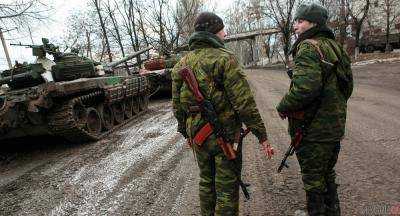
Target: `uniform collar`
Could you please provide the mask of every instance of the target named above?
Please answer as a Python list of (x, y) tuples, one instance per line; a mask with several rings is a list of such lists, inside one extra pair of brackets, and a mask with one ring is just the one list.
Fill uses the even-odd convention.
[(295, 55), (299, 44), (303, 41), (307, 39), (318, 37), (325, 37), (331, 39), (335, 39), (335, 35), (332, 30), (325, 25), (323, 26), (316, 26), (308, 30), (299, 36), (295, 43), (294, 42), (293, 47), (289, 54)]
[(190, 36), (189, 41), (189, 49), (192, 50), (202, 48), (210, 48), (208, 47), (217, 48), (223, 48), (225, 47), (223, 41), (214, 34), (206, 31), (196, 31)]

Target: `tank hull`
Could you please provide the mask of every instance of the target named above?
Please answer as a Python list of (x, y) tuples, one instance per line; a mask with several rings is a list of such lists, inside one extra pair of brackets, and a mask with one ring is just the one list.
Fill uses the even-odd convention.
[(69, 81), (45, 83), (32, 87), (7, 91), (0, 94), (0, 140), (29, 136), (52, 135), (62, 137), (71, 142), (78, 142), (95, 141), (140, 113), (147, 110), (149, 91), (149, 83), (146, 77), (142, 76), (111, 76), (107, 77), (83, 78)]

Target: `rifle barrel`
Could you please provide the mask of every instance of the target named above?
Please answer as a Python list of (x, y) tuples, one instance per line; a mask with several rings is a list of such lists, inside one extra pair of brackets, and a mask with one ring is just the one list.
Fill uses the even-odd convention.
[(288, 166), (286, 162), (288, 157), (294, 154), (294, 149), (293, 145), (290, 145), (283, 158), (281, 162), (279, 167), (278, 168), (277, 172), (280, 173), (282, 171), (283, 167), (287, 167), (288, 169)]

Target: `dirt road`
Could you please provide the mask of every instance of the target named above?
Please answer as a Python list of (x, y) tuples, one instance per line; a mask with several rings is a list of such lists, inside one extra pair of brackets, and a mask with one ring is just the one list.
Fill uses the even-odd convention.
[[(76, 145), (69, 145), (53, 139), (47, 138), (24, 140), (12, 143), (0, 143), (0, 215), (199, 215), (199, 209), (197, 193), (198, 170), (191, 151), (187, 148), (181, 136), (176, 133), (176, 122), (172, 114), (171, 103), (167, 100), (152, 102), (149, 112), (141, 116), (101, 141), (95, 143)], [(337, 166), (340, 197), (343, 215), (372, 215), (387, 211), (393, 206), (400, 205), (400, 97), (400, 63), (364, 65), (354, 68), (356, 84), (355, 92), (350, 101), (347, 130)], [(274, 108), (287, 89), (288, 81), (283, 71), (273, 70), (248, 70), (247, 74), (272, 142), (278, 151), (277, 157), (268, 161), (262, 154), (254, 136), (246, 137), (244, 143), (244, 180), (251, 183), (252, 200), (245, 202), (241, 199), (241, 215), (293, 215), (296, 209), (304, 209), (305, 198), (299, 173), (299, 167), (294, 157), (290, 159), (290, 169), (285, 169), (282, 174), (276, 174), (276, 168), (289, 142), (286, 130), (288, 123), (280, 120)]]

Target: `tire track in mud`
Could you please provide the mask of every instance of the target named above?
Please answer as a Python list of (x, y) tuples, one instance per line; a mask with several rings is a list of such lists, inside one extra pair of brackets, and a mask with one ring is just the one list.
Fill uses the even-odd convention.
[[(114, 151), (117, 145), (109, 145), (106, 138), (98, 142), (76, 145), (65, 143), (57, 143), (60, 147), (54, 147), (59, 152), (47, 151), (45, 148), (42, 153), (42, 149), (31, 152), (28, 151), (20, 156), (34, 159), (33, 164), (22, 164), (32, 168), (23, 170), (13, 176), (14, 181), (8, 183), (6, 182), (0, 187), (1, 197), (0, 206), (3, 206), (0, 213), (4, 214), (13, 213), (21, 215), (26, 215), (37, 214), (37, 212), (44, 212), (51, 207), (49, 203), (62, 199), (65, 195), (71, 193), (71, 187), (67, 185), (64, 189), (63, 183), (69, 179), (83, 164), (92, 164)], [(62, 141), (50, 138), (56, 142), (62, 142)], [(13, 167), (17, 170), (19, 163)], [(111, 141), (116, 138), (110, 137)], [(46, 143), (50, 145), (53, 143)], [(134, 121), (138, 121), (136, 118)]]
[[(109, 201), (115, 197), (122, 197), (120, 190), (125, 191), (129, 186), (133, 182), (140, 180), (144, 182), (151, 180), (151, 178), (147, 178), (150, 173), (157, 173), (158, 169), (153, 169), (154, 166), (164, 167), (164, 164), (173, 164), (178, 161), (169, 161), (169, 159), (179, 157), (172, 157), (179, 153), (179, 145), (169, 145), (176, 137), (176, 128), (170, 107), (161, 109), (161, 115), (155, 115), (145, 120), (136, 126), (129, 128), (125, 131), (120, 132), (121, 137), (118, 151), (113, 152), (110, 156), (99, 161), (93, 166), (82, 167), (69, 184), (80, 189), (80, 193), (85, 195), (84, 205), (80, 204), (76, 211), (78, 214), (93, 213), (93, 212), (104, 213), (110, 211), (107, 204), (114, 203)], [(69, 209), (74, 198), (61, 203), (58, 207), (53, 210), (52, 214), (57, 215), (64, 212), (64, 205)], [(135, 205), (130, 202), (130, 206)]]
[[(106, 199), (114, 196), (125, 183), (146, 173), (153, 162), (162, 161), (160, 165), (167, 164), (172, 169), (174, 165), (179, 164), (179, 160), (182, 150), (175, 144), (180, 138), (176, 133), (176, 123), (171, 113), (170, 103), (164, 101), (152, 108), (149, 112), (123, 127), (111, 136), (96, 143), (72, 146), (66, 146), (65, 151), (57, 152), (37, 161), (33, 168), (27, 170), (13, 181), (6, 182), (0, 186), (1, 197), (0, 202), (0, 215), (8, 214), (27, 215), (49, 214), (64, 215), (83, 213), (88, 209), (99, 207), (94, 200)], [(136, 164), (129, 165), (130, 160), (119, 160), (121, 163), (107, 164), (104, 161), (117, 155), (127, 158), (129, 152), (141, 147), (144, 152), (152, 152), (157, 155), (149, 154), (147, 159), (142, 155), (136, 159), (139, 168), (132, 168), (131, 172), (123, 173), (121, 178), (112, 171), (120, 169), (120, 164), (130, 168), (136, 166)], [(135, 138), (140, 141), (132, 143), (132, 134), (140, 134)], [(149, 150), (147, 139), (155, 141), (149, 145), (155, 148)], [(161, 127), (151, 127), (151, 124), (163, 124)], [(167, 172), (170, 170), (164, 167), (160, 172)], [(111, 175), (104, 175), (99, 179), (95, 179), (107, 172)], [(160, 135), (166, 141), (160, 143)], [(116, 184), (114, 191), (105, 189), (113, 188)], [(128, 176), (134, 172), (130, 180)], [(144, 121), (145, 117), (150, 121)], [(167, 159), (162, 155), (168, 155)], [(170, 160), (172, 157), (177, 160)]]
[[(13, 153), (1, 153), (1, 157), (11, 155), (10, 159), (0, 163), (0, 215), (199, 215), (200, 210), (198, 196), (198, 167), (190, 149), (186, 147), (183, 137), (176, 132), (176, 121), (172, 114), (171, 101), (164, 100), (153, 103), (148, 113), (140, 116), (99, 142), (80, 145), (67, 145), (57, 142), (55, 146), (42, 146), (25, 151)], [(392, 87), (395, 79), (400, 80), (399, 65), (390, 69), (390, 77), (374, 75), (372, 79), (364, 79), (359, 84), (358, 76), (370, 77), (379, 67), (375, 65), (371, 71), (368, 67), (358, 67), (355, 72), (356, 88), (349, 104), (348, 126), (337, 166), (340, 195), (343, 215), (358, 215), (371, 205), (382, 204), (392, 205), (400, 203), (400, 171), (398, 167), (400, 151), (398, 127), (400, 127), (398, 90)], [(298, 164), (294, 156), (289, 159), (290, 168), (282, 170), (282, 174), (276, 174), (276, 169), (289, 144), (289, 138), (287, 134), (287, 121), (282, 121), (276, 112), (275, 107), (288, 88), (289, 82), (283, 70), (252, 70), (247, 72), (250, 85), (254, 92), (256, 101), (266, 125), (270, 140), (278, 152), (272, 160), (266, 160), (256, 139), (252, 134), (245, 138), (243, 148), (243, 180), (252, 184), (250, 188), (252, 199), (244, 203), (242, 194), (240, 201), (240, 215), (293, 215), (296, 209), (304, 209), (305, 197)], [(379, 83), (381, 78), (383, 83), (392, 83), (389, 87)]]

